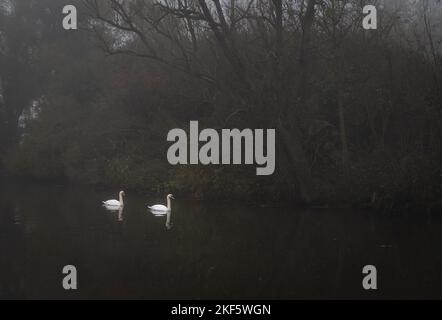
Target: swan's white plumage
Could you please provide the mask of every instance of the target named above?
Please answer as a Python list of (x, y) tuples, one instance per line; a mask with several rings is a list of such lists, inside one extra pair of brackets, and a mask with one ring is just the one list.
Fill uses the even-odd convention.
[(103, 204), (106, 206), (121, 206), (121, 205), (120, 201), (114, 199), (112, 200), (103, 201)]
[(148, 208), (154, 211), (166, 211), (169, 209), (166, 206), (162, 205), (157, 204), (159, 205), (148, 206)]
[(152, 206), (148, 206), (148, 207), (151, 211), (156, 212), (158, 213), (171, 211), (171, 199), (175, 199), (174, 198), (172, 194), (168, 194), (166, 198), (167, 202), (167, 206), (161, 204), (157, 204)]

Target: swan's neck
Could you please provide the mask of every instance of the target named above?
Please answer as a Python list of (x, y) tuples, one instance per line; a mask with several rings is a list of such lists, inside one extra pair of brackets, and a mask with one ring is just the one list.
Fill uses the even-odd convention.
[(119, 201), (121, 206), (124, 205), (123, 198), (123, 196), (120, 192), (119, 197)]
[(168, 196), (167, 198), (167, 206), (168, 210), (171, 210), (171, 200)]

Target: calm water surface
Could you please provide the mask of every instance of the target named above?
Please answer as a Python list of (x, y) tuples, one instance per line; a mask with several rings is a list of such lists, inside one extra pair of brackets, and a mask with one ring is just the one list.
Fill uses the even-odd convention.
[[(166, 227), (166, 216), (153, 216), (146, 208), (146, 204), (164, 203), (165, 199), (126, 193), (124, 212), (109, 212), (100, 206), (102, 200), (117, 197), (118, 190), (98, 190), (94, 188), (30, 182), (17, 182), (0, 180), (0, 298), (212, 298), (442, 298), (442, 216), (428, 214), (392, 216), (363, 211), (261, 207), (230, 204), (203, 203), (182, 199), (176, 195), (171, 216), (171, 228)], [(373, 263), (378, 269), (378, 291), (365, 292), (362, 288), (362, 266)], [(66, 292), (62, 287), (62, 267), (69, 264), (76, 265), (78, 272), (79, 290)]]

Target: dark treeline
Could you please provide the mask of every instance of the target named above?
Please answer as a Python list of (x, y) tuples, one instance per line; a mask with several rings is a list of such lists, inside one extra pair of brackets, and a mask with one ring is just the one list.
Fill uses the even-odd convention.
[[(63, 178), (84, 183), (98, 184), (152, 192), (174, 192), (194, 197), (269, 201), (284, 200), (337, 205), (368, 205), (385, 210), (424, 209), (433, 210), (441, 206), (442, 182), (441, 156), (442, 80), (442, 5), (436, 0), (405, 1), (321, 0), (78, 0), (74, 1), (42, 0), (0, 0), (0, 113), (1, 167), (10, 174), (42, 178)], [(198, 120), (201, 126), (213, 128), (276, 128), (276, 172), (270, 177), (257, 177), (252, 166), (170, 166), (167, 161), (167, 132), (173, 128), (187, 128), (190, 120)], [(72, 3), (78, 8), (79, 30), (67, 31), (62, 28), (62, 7)], [(378, 30), (362, 29), (363, 6), (374, 3), (378, 9)]]

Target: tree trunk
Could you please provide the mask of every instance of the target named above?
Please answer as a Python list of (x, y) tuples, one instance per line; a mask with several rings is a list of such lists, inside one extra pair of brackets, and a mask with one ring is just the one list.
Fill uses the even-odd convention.
[(8, 112), (7, 111), (5, 116), (0, 118), (2, 122), (1, 125), (1, 131), (0, 129), (1, 135), (0, 140), (2, 145), (1, 147), (2, 153), (8, 150), (17, 143), (19, 137), (18, 122), (18, 117)]
[[(296, 122), (296, 117), (294, 107), (286, 98), (287, 85), (283, 80), (280, 74), (277, 72), (279, 83), (279, 102), (281, 106), (281, 112), (278, 120), (277, 129), (278, 139), (283, 149), (282, 154), (289, 166), (284, 173), (289, 184), (294, 181), (302, 200), (308, 204), (315, 200), (317, 196), (312, 177), (311, 170), (302, 141), (302, 134), (299, 126)], [(302, 36), (298, 60), (298, 71), (299, 75), (295, 87), (297, 99), (300, 106), (304, 105), (308, 83), (308, 71), (310, 63), (310, 49), (311, 31), (314, 19), (316, 0), (309, 0), (306, 7), (306, 11), (302, 19)], [(277, 26), (276, 30), (277, 48), (277, 53), (282, 54), (282, 1), (273, 0), (276, 10)], [(277, 63), (280, 63), (281, 57), (278, 57)], [(281, 69), (277, 68), (278, 72)]]
[(342, 163), (344, 171), (346, 170), (348, 161), (348, 146), (346, 132), (345, 119), (344, 108), (343, 95), (340, 82), (338, 84), (337, 97), (338, 111), (339, 123), (340, 137), (342, 152)]
[(285, 128), (281, 123), (277, 128), (277, 133), (284, 152), (282, 153), (288, 161), (289, 167), (288, 177), (286, 177), (289, 181), (294, 179), (299, 190), (302, 200), (309, 203), (316, 199), (316, 192), (314, 188), (310, 167), (308, 163), (305, 151), (302, 144), (301, 133), (298, 127), (294, 126), (289, 129)]

